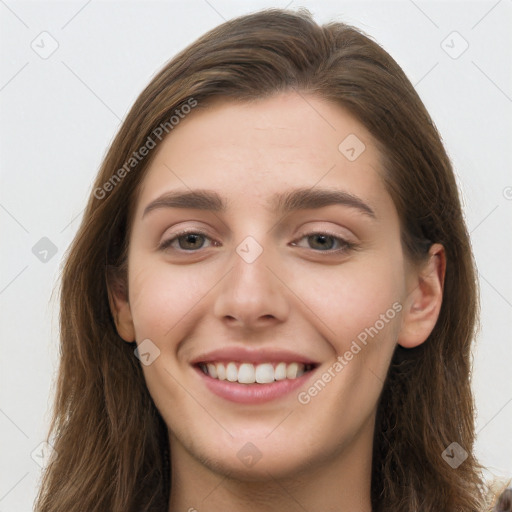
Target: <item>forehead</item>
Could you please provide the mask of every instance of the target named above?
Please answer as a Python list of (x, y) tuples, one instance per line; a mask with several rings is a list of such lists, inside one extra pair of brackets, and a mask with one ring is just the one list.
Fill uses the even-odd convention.
[(369, 132), (343, 107), (315, 96), (291, 92), (249, 102), (240, 102), (221, 99), (198, 107), (180, 122), (160, 145), (140, 188), (136, 215), (141, 214), (146, 204), (166, 192), (178, 189), (183, 190), (206, 189), (215, 190), (225, 198), (228, 207), (263, 207), (269, 209), (279, 202), (276, 197), (278, 193), (291, 188), (311, 188), (316, 187), (341, 189), (350, 194), (364, 197), (378, 206), (384, 199), (389, 202), (380, 173), (380, 155)]

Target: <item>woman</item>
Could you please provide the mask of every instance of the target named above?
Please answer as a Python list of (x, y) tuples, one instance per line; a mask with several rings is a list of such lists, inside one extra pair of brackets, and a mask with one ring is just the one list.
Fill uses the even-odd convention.
[(470, 378), (470, 351), (477, 311), (475, 268), (452, 168), (432, 120), (401, 68), (384, 50), (358, 30), (338, 22), (319, 27), (307, 13), (273, 9), (227, 21), (181, 52), (157, 75), (137, 99), (106, 156), (64, 268), (61, 301), (61, 362), (52, 432), (56, 454), (43, 477), (37, 511), (111, 510), (118, 511), (238, 510), (485, 511), (485, 487), (472, 450), (475, 436)]

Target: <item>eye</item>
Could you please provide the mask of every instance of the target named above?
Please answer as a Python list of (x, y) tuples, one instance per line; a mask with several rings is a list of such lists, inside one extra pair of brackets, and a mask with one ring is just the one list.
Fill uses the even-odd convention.
[[(207, 234), (201, 231), (194, 231), (190, 230), (177, 233), (170, 238), (162, 242), (159, 246), (159, 250), (165, 250), (171, 248), (178, 251), (193, 252), (204, 248), (204, 239), (211, 240), (213, 246), (219, 246), (218, 242), (213, 241)], [(346, 240), (338, 236), (324, 232), (314, 232), (301, 235), (298, 240), (307, 239), (311, 240), (309, 247), (321, 252), (336, 253), (348, 252), (358, 246), (354, 243)], [(292, 242), (291, 245), (301, 247), (296, 242)]]
[[(311, 248), (319, 250), (321, 252), (337, 253), (346, 252), (356, 248), (356, 244), (348, 241), (338, 236), (329, 233), (321, 232), (312, 232), (314, 233), (302, 234), (298, 240), (307, 239), (311, 240), (312, 244), (310, 243)], [(299, 246), (295, 241), (291, 245)], [(337, 244), (338, 247), (332, 247)]]
[[(199, 249), (202, 249), (204, 245), (204, 239), (208, 239), (211, 240), (209, 236), (205, 233), (200, 231), (183, 231), (175, 234), (173, 237), (162, 242), (159, 246), (160, 251), (170, 248), (183, 251), (194, 252)], [(175, 242), (178, 242), (179, 248), (175, 247)]]

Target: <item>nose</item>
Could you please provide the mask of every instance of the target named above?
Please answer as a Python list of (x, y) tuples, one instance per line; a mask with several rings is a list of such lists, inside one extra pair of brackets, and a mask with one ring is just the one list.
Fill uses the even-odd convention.
[(275, 258), (271, 258), (272, 251), (264, 248), (259, 249), (253, 240), (249, 240), (248, 245), (242, 243), (233, 254), (229, 264), (231, 269), (219, 284), (214, 306), (214, 315), (230, 327), (234, 327), (247, 331), (252, 331), (279, 324), (285, 321), (289, 312), (289, 304), (286, 298), (286, 287), (279, 275), (279, 263)]

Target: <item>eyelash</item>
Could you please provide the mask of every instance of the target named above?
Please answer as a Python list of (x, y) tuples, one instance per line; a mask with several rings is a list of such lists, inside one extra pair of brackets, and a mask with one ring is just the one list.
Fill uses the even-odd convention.
[[(358, 248), (358, 244), (346, 240), (329, 232), (315, 231), (316, 232), (301, 233), (296, 240), (301, 240), (307, 237), (317, 236), (317, 235), (330, 237), (337, 241), (341, 247), (337, 249), (329, 249), (324, 251), (312, 249), (314, 251), (320, 253), (326, 253), (330, 255), (349, 252)], [(169, 249), (172, 243), (182, 237), (190, 234), (197, 235), (210, 239), (207, 233), (200, 230), (190, 230), (186, 231), (182, 231), (177, 233), (171, 238), (162, 242), (159, 246), (158, 249), (163, 251)], [(187, 253), (191, 253), (198, 252), (202, 247), (197, 250), (174, 249), (180, 252)], [(292, 245), (297, 246), (296, 242), (292, 242)]]

